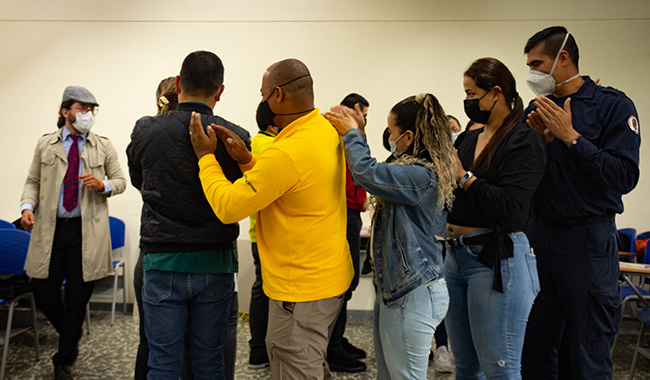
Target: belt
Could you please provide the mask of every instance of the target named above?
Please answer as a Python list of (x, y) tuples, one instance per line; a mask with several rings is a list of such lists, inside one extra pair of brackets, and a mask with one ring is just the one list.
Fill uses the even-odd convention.
[(56, 222), (59, 223), (66, 223), (75, 222), (79, 222), (81, 221), (81, 217), (75, 217), (65, 218), (57, 217)]
[(472, 245), (483, 245), (490, 241), (493, 237), (493, 233), (491, 232), (480, 235), (468, 237), (462, 236), (454, 237), (445, 239), (446, 243), (451, 247), (465, 246)]
[(591, 216), (587, 217), (573, 218), (546, 218), (539, 216), (535, 215), (534, 218), (535, 221), (546, 226), (550, 228), (570, 228), (589, 225), (612, 223), (613, 221), (613, 215), (606, 214), (606, 215)]

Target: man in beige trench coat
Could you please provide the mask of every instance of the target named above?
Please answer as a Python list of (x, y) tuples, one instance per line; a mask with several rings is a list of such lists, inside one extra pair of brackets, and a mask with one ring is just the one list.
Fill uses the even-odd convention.
[[(98, 104), (91, 92), (81, 86), (70, 86), (65, 89), (61, 105), (57, 131), (42, 136), (38, 141), (21, 200), (22, 224), (26, 231), (33, 230), (24, 270), (32, 279), (33, 290), (37, 305), (59, 333), (59, 351), (53, 356), (55, 379), (71, 379), (71, 366), (79, 353), (77, 347), (87, 304), (92, 294), (94, 281), (105, 277), (112, 271), (110, 231), (107, 198), (125, 191), (126, 181), (119, 164), (116, 151), (108, 138), (90, 132), (98, 110)], [(66, 280), (63, 303), (61, 297), (61, 283)]]

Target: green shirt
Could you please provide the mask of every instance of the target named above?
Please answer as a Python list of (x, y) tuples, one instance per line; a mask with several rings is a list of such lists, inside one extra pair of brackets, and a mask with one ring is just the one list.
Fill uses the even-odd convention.
[(143, 271), (156, 270), (193, 273), (238, 273), (238, 261), (236, 249), (229, 249), (227, 250), (217, 250), (190, 252), (166, 253), (150, 253), (145, 255), (143, 259)]

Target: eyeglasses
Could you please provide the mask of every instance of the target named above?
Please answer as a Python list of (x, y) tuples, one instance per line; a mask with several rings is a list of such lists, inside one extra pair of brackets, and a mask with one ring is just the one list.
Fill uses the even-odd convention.
[(76, 109), (80, 110), (83, 114), (85, 114), (90, 111), (93, 115), (97, 115), (99, 111), (99, 107), (97, 106), (90, 106), (82, 105), (80, 106), (76, 105), (69, 108), (72, 110), (72, 109)]

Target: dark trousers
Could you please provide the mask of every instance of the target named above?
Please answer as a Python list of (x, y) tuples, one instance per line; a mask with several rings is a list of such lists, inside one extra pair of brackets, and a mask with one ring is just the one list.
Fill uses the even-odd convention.
[[(440, 323), (436, 329), (434, 333), (434, 337), (436, 345), (434, 348), (434, 350), (442, 346), (447, 347), (448, 343), (448, 335), (446, 330), (444, 318)], [(442, 244), (442, 250), (443, 262), (446, 257), (446, 248), (447, 250), (446, 244)]]
[(347, 319), (347, 302), (352, 298), (352, 293), (357, 287), (359, 283), (360, 265), (360, 234), (362, 226), (360, 211), (347, 208), (347, 239), (353, 263), (354, 271), (354, 276), (351, 284), (344, 296), (344, 300), (329, 341), (328, 347), (328, 351), (343, 350), (342, 341), (345, 330)]
[[(78, 342), (80, 338), (87, 305), (92, 294), (94, 282), (84, 282), (82, 266), (82, 247), (81, 218), (59, 218), (57, 222), (53, 241), (48, 278), (44, 279), (32, 279), (32, 286), (36, 304), (54, 327), (59, 334), (59, 350), (53, 357), (54, 365), (71, 365), (75, 362), (78, 352)], [(62, 300), (61, 292), (62, 282), (66, 280), (64, 295), (64, 300)]]
[[(146, 380), (150, 368), (147, 363), (149, 356), (149, 348), (144, 325), (144, 314), (142, 297), (143, 279), (143, 254), (141, 252), (137, 263), (134, 270), (134, 288), (139, 314), (139, 335), (140, 339), (137, 352), (136, 359), (134, 380)], [(225, 375), (226, 379), (231, 380), (235, 379), (234, 378), (237, 344), (238, 302), (237, 292), (232, 295), (231, 306), (228, 322), (228, 334), (224, 350)], [(194, 378), (192, 370), (191, 355), (191, 337), (190, 332), (191, 320), (185, 335), (183, 368), (182, 371), (181, 379), (186, 380), (191, 380)]]
[(612, 364), (610, 349), (619, 326), (621, 317), (621, 297), (618, 284), (619, 268), (615, 225), (610, 223), (580, 226), (569, 228), (554, 228), (531, 220), (526, 231), (537, 258), (541, 291), (537, 297), (529, 317), (522, 356), (522, 375), (524, 379), (556, 379), (591, 380), (612, 378)]
[(265, 294), (263, 290), (263, 283), (261, 271), (261, 267), (257, 243), (252, 243), (252, 253), (254, 261), (255, 271), (255, 280), (251, 289), (250, 312), (249, 324), (251, 335), (251, 339), (249, 340), (250, 354), (251, 357), (266, 358), (267, 354), (266, 345), (266, 340), (268, 321), (269, 303), (269, 299)]

